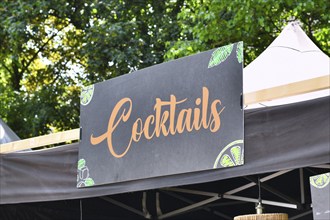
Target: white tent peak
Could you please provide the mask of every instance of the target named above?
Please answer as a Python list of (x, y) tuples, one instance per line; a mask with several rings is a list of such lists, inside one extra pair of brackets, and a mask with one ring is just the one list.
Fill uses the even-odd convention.
[(278, 47), (286, 47), (301, 52), (320, 51), (320, 50), (309, 38), (306, 34), (301, 28), (298, 22), (290, 22), (283, 30), (277, 38), (270, 44), (269, 48)]
[[(312, 42), (301, 28), (297, 22), (293, 22), (288, 24), (274, 41), (252, 62), (244, 68), (243, 81), (243, 90), (245, 94), (248, 93), (279, 86), (320, 77), (326, 76), (330, 74), (330, 58), (324, 53)], [(291, 103), (318, 98), (320, 97), (329, 96), (329, 89), (324, 90), (291, 97), (277, 100), (273, 100), (255, 105), (247, 106), (251, 108), (278, 105)]]

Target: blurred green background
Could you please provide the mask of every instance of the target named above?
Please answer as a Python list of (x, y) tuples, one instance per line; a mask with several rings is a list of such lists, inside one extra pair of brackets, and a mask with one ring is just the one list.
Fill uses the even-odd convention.
[(108, 79), (169, 60), (239, 41), (244, 41), (245, 66), (258, 56), (278, 35), (286, 24), (291, 21), (299, 21), (304, 31), (319, 48), (329, 56), (330, 52), (330, 1), (326, 0), (303, 1), (287, 0), (170, 0), (110, 0), (106, 1), (90, 0), (1, 0), (0, 5), (0, 116), (21, 138), (25, 138), (79, 127), (79, 96), (81, 87)]

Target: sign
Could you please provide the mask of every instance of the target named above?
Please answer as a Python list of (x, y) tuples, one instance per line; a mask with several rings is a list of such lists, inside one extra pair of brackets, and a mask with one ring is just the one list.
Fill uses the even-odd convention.
[(178, 174), (239, 165), (244, 164), (243, 125), (243, 111), (241, 107), (242, 83), (243, 42), (239, 42), (195, 55), (160, 64), (119, 77), (86, 87), (82, 90), (80, 119), (81, 123), (81, 138), (79, 153), (77, 187), (81, 187), (114, 183), (161, 176)]
[(330, 219), (330, 173), (324, 173), (326, 174), (322, 174), (310, 177), (310, 182), (312, 199), (313, 213), (313, 219), (316, 220), (321, 220)]

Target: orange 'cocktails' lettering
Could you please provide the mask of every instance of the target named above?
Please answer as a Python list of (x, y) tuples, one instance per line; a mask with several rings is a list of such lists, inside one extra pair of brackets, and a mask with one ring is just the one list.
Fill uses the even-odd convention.
[[(120, 158), (126, 155), (132, 144), (132, 142), (139, 142), (142, 136), (148, 140), (161, 135), (166, 136), (170, 135), (180, 134), (185, 131), (190, 132), (194, 130), (197, 131), (203, 127), (204, 129), (208, 129), (212, 132), (217, 132), (221, 126), (221, 120), (220, 115), (225, 108), (219, 99), (215, 99), (210, 106), (210, 110), (208, 110), (209, 106), (209, 90), (205, 87), (202, 88), (202, 98), (198, 98), (195, 100), (196, 108), (191, 108), (181, 109), (176, 119), (176, 110), (177, 106), (187, 101), (187, 99), (177, 100), (175, 96), (171, 95), (169, 101), (163, 101), (157, 97), (154, 107), (154, 114), (148, 116), (144, 121), (140, 118), (137, 118), (133, 124), (131, 132), (131, 136), (127, 145), (123, 147), (126, 149), (120, 154), (115, 151), (115, 145), (113, 142), (113, 134), (119, 124), (124, 123), (128, 121), (132, 112), (133, 104), (131, 98), (123, 98), (116, 104), (109, 118), (107, 131), (103, 134), (97, 137), (92, 134), (90, 137), (90, 141), (92, 145), (96, 145), (107, 139), (107, 144), (110, 152), (115, 158)], [(170, 110), (163, 110), (162, 107), (168, 107)]]

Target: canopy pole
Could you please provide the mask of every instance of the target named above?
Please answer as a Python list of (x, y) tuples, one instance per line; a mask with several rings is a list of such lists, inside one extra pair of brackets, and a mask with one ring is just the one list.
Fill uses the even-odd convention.
[[(211, 197), (216, 196), (219, 194), (212, 192), (210, 192), (195, 190), (181, 188), (177, 188), (174, 187), (170, 188), (163, 188), (162, 190), (177, 192), (184, 193), (192, 194), (196, 195), (209, 196)], [(224, 194), (230, 195), (236, 193), (252, 187), (256, 185), (256, 183), (252, 181), (250, 183), (229, 191)], [(264, 182), (282, 175), (288, 172), (293, 171), (291, 170), (282, 170), (284, 171), (279, 171), (270, 175), (267, 176), (260, 179), (260, 182)]]
[[(195, 203), (195, 201), (193, 201), (184, 197), (173, 192), (162, 190), (162, 193), (164, 193), (170, 196), (180, 200), (189, 204), (191, 204), (190, 205)], [(232, 220), (232, 217), (231, 217), (219, 212), (220, 211), (215, 211), (210, 208), (204, 206), (200, 208), (215, 215), (223, 218), (227, 220)], [(228, 204), (228, 203), (224, 204), (220, 204), (223, 205), (233, 205), (232, 203)], [(199, 208), (198, 206), (197, 208)]]
[(311, 214), (313, 211), (311, 210), (309, 210), (305, 212), (289, 218), (291, 219), (289, 220), (293, 220), (298, 219), (307, 215)]
[(181, 188), (177, 188), (171, 187), (173, 188), (164, 188), (163, 190), (175, 192), (177, 192), (191, 194), (197, 195), (208, 196), (212, 197), (220, 195), (218, 193), (210, 192), (195, 190)]
[[(262, 188), (267, 191), (272, 193), (280, 198), (281, 198), (290, 203), (296, 204), (300, 210), (301, 206), (301, 203), (300, 203), (294, 199), (282, 193), (276, 189), (272, 187), (265, 183), (261, 184), (263, 185), (260, 184), (261, 188)], [(252, 177), (244, 177), (248, 180), (252, 182), (256, 183), (259, 181)]]
[(164, 214), (160, 216), (158, 216), (158, 219), (163, 219), (168, 218), (173, 216), (178, 215), (191, 210), (197, 208), (217, 200), (221, 199), (222, 198), (217, 195), (217, 196), (215, 196), (197, 203), (187, 206), (183, 208), (172, 211), (168, 213)]
[(146, 202), (147, 198), (147, 194), (144, 190), (142, 197), (142, 204), (143, 216), (148, 219), (152, 219), (150, 218), (152, 217), (147, 208), (147, 200)]
[(118, 201), (108, 197), (99, 197), (104, 200), (120, 207), (127, 210), (132, 212), (136, 214), (144, 217), (148, 219), (151, 219), (146, 216), (145, 216), (143, 212), (132, 207)]
[[(232, 190), (226, 192), (225, 194), (230, 195), (231, 195), (244, 190), (252, 187), (256, 185), (256, 183), (252, 182), (247, 184)], [(260, 182), (264, 182), (274, 178), (282, 175), (288, 172), (293, 171), (291, 170), (283, 170), (285, 171), (280, 171), (267, 176), (260, 179)]]
[(157, 216), (159, 216), (163, 214), (160, 206), (160, 193), (158, 192), (156, 192), (156, 210)]
[[(288, 203), (279, 202), (267, 200), (262, 200), (263, 204), (271, 205), (274, 206), (283, 207), (287, 208), (296, 209), (298, 208), (296, 204), (292, 204)], [(239, 196), (229, 195), (223, 194), (223, 198), (225, 199), (229, 199), (248, 202), (258, 203), (258, 199), (245, 197)]]
[(304, 181), (304, 177), (303, 168), (299, 168), (300, 185), (301, 203), (301, 204), (305, 204), (305, 190)]

